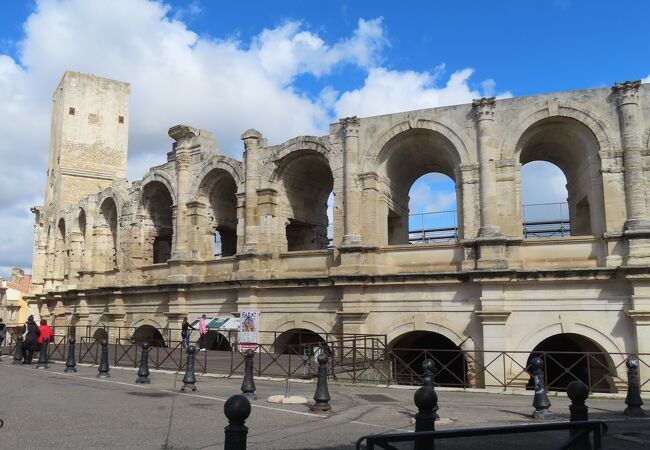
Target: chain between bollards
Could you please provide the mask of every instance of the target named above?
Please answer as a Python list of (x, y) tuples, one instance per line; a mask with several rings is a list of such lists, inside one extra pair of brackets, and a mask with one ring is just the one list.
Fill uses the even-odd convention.
[(625, 415), (632, 417), (645, 417), (646, 413), (642, 408), (643, 402), (641, 398), (640, 391), (639, 368), (639, 359), (635, 357), (630, 357), (626, 360), (626, 364), (628, 371), (628, 387), (625, 402), (627, 406), (624, 412)]
[[(585, 404), (585, 400), (588, 398), (589, 390), (585, 384), (576, 380), (568, 384), (567, 389), (567, 395), (571, 401), (569, 408), (570, 412), (570, 422), (583, 421), (588, 421), (588, 408)], [(589, 434), (584, 434), (571, 448), (574, 450), (592, 450)], [(569, 433), (571, 438), (582, 432), (580, 429), (574, 428), (576, 429), (570, 429)]]
[(150, 348), (150, 343), (146, 341), (142, 343), (142, 351), (140, 365), (137, 373), (138, 377), (135, 382), (138, 384), (150, 384), (150, 373), (148, 365), (149, 354)]
[[(435, 412), (438, 408), (438, 400), (437, 395), (433, 388), (428, 386), (422, 386), (414, 393), (414, 402), (418, 410), (415, 416), (415, 432), (435, 431), (435, 422), (436, 414)], [(426, 450), (434, 448), (434, 442), (433, 438), (415, 438), (414, 450)]]
[(228, 398), (224, 405), (224, 412), (230, 424), (224, 428), (225, 434), (224, 450), (246, 450), (248, 429), (245, 425), (245, 421), (249, 416), (251, 412), (251, 404), (247, 397), (243, 395), (235, 395)]
[(16, 345), (15, 347), (13, 360), (12, 364), (22, 364), (24, 358), (22, 349), (23, 339), (22, 335), (18, 335), (16, 339)]
[(65, 373), (72, 372), (77, 372), (76, 366), (75, 355), (75, 346), (76, 340), (74, 337), (70, 337), (68, 341), (69, 343), (65, 369), (64, 370)]
[(39, 358), (35, 367), (40, 368), (48, 369), (49, 346), (49, 338), (44, 336), (39, 352)]
[(196, 391), (197, 389), (195, 385), (196, 381), (194, 365), (194, 360), (196, 351), (196, 347), (194, 345), (190, 345), (186, 350), (187, 354), (186, 371), (183, 380), (183, 386), (181, 387), (181, 391), (188, 391), (186, 390)]
[(105, 338), (100, 341), (101, 349), (101, 355), (100, 364), (98, 369), (98, 373), (97, 378), (109, 378), (110, 374), (109, 373), (110, 369), (108, 361), (108, 342)]
[(544, 370), (544, 361), (540, 358), (537, 357), (532, 359), (531, 365), (533, 373), (534, 387), (534, 397), (532, 405), (535, 409), (533, 413), (533, 418), (543, 420), (553, 418), (553, 414), (550, 410), (551, 403), (548, 397), (545, 381)]
[(250, 399), (256, 400), (256, 388), (253, 375), (254, 373), (254, 360), (255, 352), (251, 349), (247, 349), (244, 353), (245, 360), (244, 365), (244, 376), (241, 388), (242, 394)]
[(329, 402), (331, 398), (329, 392), (327, 382), (328, 366), (327, 368), (328, 357), (325, 353), (321, 353), (317, 359), (319, 365), (318, 370), (318, 375), (316, 391), (314, 397), (315, 403), (309, 408), (313, 412), (322, 413), (331, 411), (332, 408)]

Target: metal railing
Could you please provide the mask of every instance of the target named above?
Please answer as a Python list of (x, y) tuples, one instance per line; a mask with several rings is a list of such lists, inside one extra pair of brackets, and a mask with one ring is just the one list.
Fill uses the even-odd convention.
[(409, 214), (409, 243), (414, 244), (425, 244), (439, 242), (454, 242), (458, 239), (457, 214), (456, 210), (449, 211), (429, 212), (413, 214)]

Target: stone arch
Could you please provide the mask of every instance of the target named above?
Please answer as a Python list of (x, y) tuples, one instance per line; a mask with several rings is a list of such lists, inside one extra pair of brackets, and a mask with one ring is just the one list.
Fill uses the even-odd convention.
[(311, 151), (321, 155), (327, 160), (331, 171), (334, 175), (340, 167), (341, 161), (336, 160), (341, 157), (334, 149), (329, 142), (329, 140), (313, 136), (299, 136), (274, 147), (269, 159), (273, 164), (269, 166), (264, 175), (263, 179), (267, 179), (271, 183), (275, 183), (279, 181), (281, 174), (280, 165), (282, 160), (286, 157), (295, 152), (306, 151)]
[(195, 177), (190, 191), (194, 196), (198, 198), (200, 194), (199, 192), (202, 182), (210, 172), (216, 169), (222, 170), (230, 174), (237, 184), (237, 192), (242, 192), (245, 180), (245, 170), (241, 162), (225, 156), (219, 155), (205, 162), (200, 168)]
[(114, 196), (104, 196), (100, 199), (98, 211), (94, 226), (94, 231), (95, 236), (94, 241), (95, 249), (94, 253), (98, 258), (98, 266), (95, 270), (105, 271), (112, 270), (117, 268), (119, 242), (120, 238), (119, 233), (119, 210)]
[(142, 179), (139, 183), (139, 195), (141, 198), (143, 190), (148, 183), (154, 182), (158, 182), (165, 186), (170, 195), (172, 199), (172, 206), (176, 206), (177, 198), (177, 194), (176, 190), (175, 181), (172, 176), (165, 171), (160, 169), (150, 169), (149, 171)]
[(152, 326), (159, 330), (163, 330), (167, 328), (167, 324), (160, 321), (157, 317), (150, 314), (133, 314), (131, 321), (128, 326), (129, 328), (136, 329), (142, 326), (147, 325)]
[(404, 334), (411, 331), (425, 331), (437, 333), (447, 338), (460, 348), (467, 351), (475, 351), (475, 344), (474, 339), (468, 336), (464, 336), (461, 330), (455, 330), (450, 327), (429, 321), (426, 321), (421, 324), (415, 322), (411, 319), (405, 319), (392, 326), (386, 335), (387, 345), (390, 345), (395, 339)]
[(141, 186), (138, 204), (138, 217), (140, 224), (140, 231), (143, 242), (143, 261), (145, 265), (167, 262), (171, 257), (173, 249), (173, 237), (175, 230), (174, 196), (165, 183), (155, 179), (151, 179)]

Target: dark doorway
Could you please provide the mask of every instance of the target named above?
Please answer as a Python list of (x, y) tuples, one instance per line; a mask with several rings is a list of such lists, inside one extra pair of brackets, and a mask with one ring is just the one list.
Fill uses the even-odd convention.
[(210, 350), (225, 351), (232, 351), (232, 347), (227, 337), (223, 334), (213, 330), (208, 330), (206, 337), (206, 348)]
[(309, 356), (313, 355), (315, 349), (320, 347), (325, 348), (327, 347), (324, 339), (319, 334), (307, 329), (291, 329), (280, 334), (275, 341), (275, 353), (288, 354), (305, 355), (305, 350), (309, 350)]
[(438, 333), (425, 331), (411, 331), (395, 339), (391, 345), (394, 377), (398, 384), (422, 384), (422, 363), (425, 358), (433, 359), (436, 367), (435, 380), (436, 385), (442, 386), (467, 387), (467, 364), (463, 353), (459, 347), (446, 337)]
[(150, 343), (154, 347), (166, 347), (165, 342), (159, 330), (154, 327), (150, 325), (143, 325), (136, 330), (133, 336), (133, 341), (139, 344), (146, 341)]

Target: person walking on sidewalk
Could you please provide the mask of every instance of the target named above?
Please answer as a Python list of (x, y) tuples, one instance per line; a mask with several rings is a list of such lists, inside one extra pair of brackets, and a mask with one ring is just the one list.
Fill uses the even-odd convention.
[(22, 326), (21, 332), (24, 336), (24, 338), (22, 346), (24, 358), (23, 364), (31, 364), (38, 342), (38, 337), (40, 333), (39, 327), (37, 325), (34, 320), (33, 315), (30, 315), (26, 323)]
[(189, 323), (188, 318), (186, 315), (182, 323), (182, 329), (181, 333), (183, 348), (188, 348), (189, 346), (190, 329), (195, 331), (195, 328)]
[(206, 337), (207, 331), (206, 320), (206, 316), (207, 315), (203, 314), (199, 322), (200, 344), (200, 351), (205, 351)]

